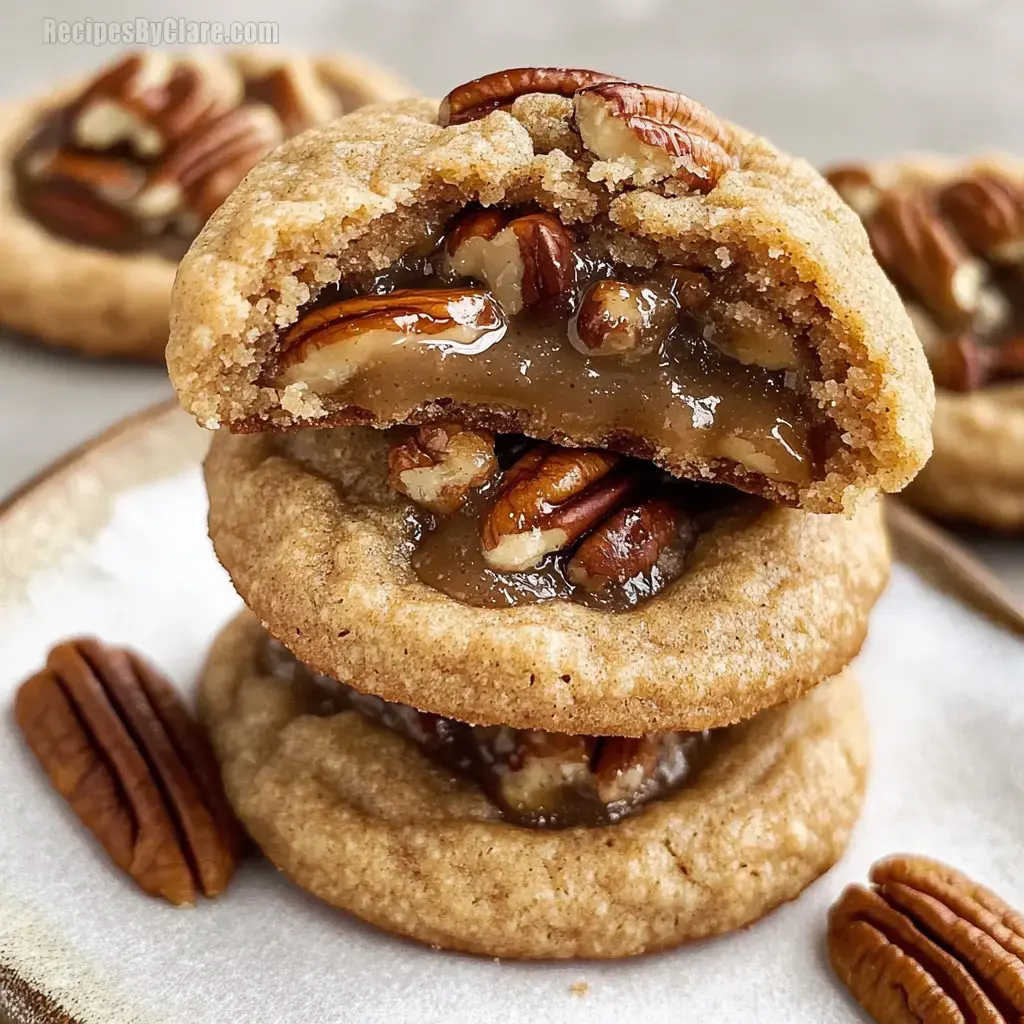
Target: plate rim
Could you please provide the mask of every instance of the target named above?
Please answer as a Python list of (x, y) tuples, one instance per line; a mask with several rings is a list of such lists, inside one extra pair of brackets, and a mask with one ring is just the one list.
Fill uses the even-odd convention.
[(181, 408), (176, 398), (169, 398), (147, 406), (116, 421), (59, 456), (16, 486), (0, 500), (0, 522), (7, 518), (16, 507), (36, 496), (35, 492), (59, 478), (85, 457), (97, 450), (117, 441), (137, 428), (151, 426), (165, 415)]
[[(127, 437), (155, 427), (181, 410), (177, 398), (169, 398), (147, 406), (118, 420), (61, 455), (19, 484), (0, 501), (0, 526), (16, 512), (41, 496), (50, 488), (58, 485), (86, 458), (108, 447), (113, 447)], [(53, 997), (26, 980), (11, 963), (0, 961), (0, 1015), (0, 1024), (9, 1020), (10, 1024), (87, 1024), (72, 1015)], [(18, 1006), (29, 1011), (30, 1017), (20, 1017), (16, 1015)]]

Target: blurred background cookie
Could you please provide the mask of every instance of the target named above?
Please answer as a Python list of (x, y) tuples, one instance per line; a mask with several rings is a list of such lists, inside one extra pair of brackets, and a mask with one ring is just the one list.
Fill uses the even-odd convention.
[(994, 156), (964, 160), (912, 157), (898, 162), (835, 167), (828, 175), (835, 188), (863, 219), (877, 257), (900, 291), (926, 351), (937, 387), (933, 456), (906, 492), (907, 499), (933, 515), (1016, 532), (1024, 526), (1024, 162)]
[(269, 50), (172, 54), (153, 49), (124, 56), (89, 79), (40, 98), (7, 106), (0, 116), (0, 322), (38, 340), (91, 354), (160, 359), (166, 342), (169, 294), (177, 263), (202, 225), (251, 167), (288, 137), (364, 104), (404, 94), (407, 90), (395, 76), (370, 62), (338, 56), (311, 57)]
[(870, 753), (858, 682), (846, 671), (801, 699), (712, 734), (666, 734), (628, 741), (466, 726), (364, 696), (329, 679), (313, 676), (268, 637), (248, 611), (229, 624), (214, 644), (201, 681), (200, 710), (222, 764), (228, 796), (246, 828), (274, 864), (304, 889), (382, 928), (445, 948), (509, 958), (621, 957), (662, 949), (747, 925), (798, 894), (839, 858), (846, 847), (863, 799)]

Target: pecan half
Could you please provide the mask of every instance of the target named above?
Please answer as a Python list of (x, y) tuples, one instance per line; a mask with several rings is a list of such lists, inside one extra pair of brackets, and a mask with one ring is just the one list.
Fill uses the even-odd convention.
[(175, 214), (183, 214), (190, 218), (189, 229), (197, 230), (222, 203), (254, 165), (283, 141), (284, 136), (280, 120), (270, 107), (254, 105), (237, 108), (203, 124), (200, 129), (183, 138), (152, 175), (148, 184), (135, 201), (136, 212), (145, 219), (155, 220)]
[(1000, 350), (994, 347), (979, 345), (971, 336), (962, 334), (952, 338), (944, 339), (933, 344), (927, 354), (935, 382), (938, 387), (957, 392), (968, 392), (984, 386), (994, 373)]
[(675, 310), (655, 288), (610, 280), (601, 280), (594, 284), (583, 297), (578, 312), (569, 325), (569, 338), (572, 345), (585, 355), (627, 358), (645, 355), (657, 349), (668, 333), (675, 319)]
[(342, 113), (340, 100), (323, 82), (314, 63), (307, 59), (293, 58), (263, 75), (247, 82), (247, 92), (250, 97), (273, 108), (281, 119), (286, 136), (290, 137), (310, 127), (330, 121)]
[(622, 509), (599, 526), (583, 540), (568, 564), (567, 575), (572, 582), (597, 592), (612, 582), (624, 583), (659, 566), (670, 579), (679, 573), (696, 536), (695, 523), (676, 504), (660, 499), (652, 500)]
[(389, 453), (389, 482), (392, 488), (437, 514), (448, 516), (462, 506), (469, 491), (482, 486), (498, 472), (494, 435), (488, 431), (470, 430), (456, 423), (423, 424), (406, 440), (392, 447)]
[(731, 150), (733, 143), (725, 124), (710, 111), (687, 96), (664, 89), (622, 82), (611, 82), (583, 88), (574, 96), (575, 122), (585, 147), (600, 159), (622, 161), (632, 168), (635, 176), (645, 181), (660, 177), (677, 177), (694, 190), (709, 192), (727, 172), (737, 166), (739, 160)]
[(499, 498), (483, 521), (481, 537), (484, 560), (493, 568), (504, 571), (521, 571), (537, 565), (546, 555), (569, 546), (614, 511), (634, 488), (636, 482), (627, 475), (610, 475), (622, 459), (607, 451), (583, 449), (564, 449), (542, 443), (528, 452), (507, 471)]
[(430, 337), (435, 344), (457, 346), (477, 342), (489, 333), (503, 331), (508, 324), (502, 309), (488, 292), (477, 289), (400, 289), (385, 295), (369, 295), (348, 299), (312, 310), (288, 330), (282, 339), (275, 381), (279, 386), (301, 381), (314, 391), (327, 392), (335, 390), (366, 366), (394, 350), (396, 344), (419, 337)]
[(828, 945), (831, 964), (865, 1010), (883, 1024), (966, 1021), (1005, 1024), (1021, 1020), (1024, 1013), (1024, 917), (992, 893), (946, 865), (922, 857), (894, 856), (875, 863), (869, 875), (874, 887), (849, 886), (829, 912)]
[(443, 99), (439, 109), (438, 123), (443, 126), (464, 123), (482, 118), (495, 110), (510, 108), (516, 98), (533, 93), (547, 93), (570, 97), (581, 88), (601, 82), (622, 81), (616, 77), (589, 70), (552, 67), (525, 67), (505, 70), (489, 74), (458, 86)]
[(590, 760), (594, 741), (590, 738), (537, 731), (514, 732), (518, 745), (510, 760), (509, 770), (500, 781), (501, 799), (517, 813), (526, 815), (557, 811), (567, 787), (586, 788), (590, 783)]
[(34, 152), (23, 164), (26, 184), (21, 190), (21, 199), (26, 208), (44, 225), (79, 241), (99, 243), (114, 247), (133, 244), (139, 234), (126, 207), (139, 192), (145, 181), (144, 172), (127, 161), (118, 158), (63, 149)]
[(893, 278), (908, 285), (933, 312), (948, 323), (958, 323), (978, 310), (983, 298), (984, 266), (970, 255), (942, 219), (931, 197), (920, 191), (889, 192), (882, 197), (867, 224), (868, 233), (878, 261)]
[(103, 244), (113, 249), (129, 248), (139, 239), (136, 227), (130, 215), (86, 191), (79, 190), (61, 183), (52, 183), (31, 191), (25, 198), (25, 205), (41, 224), (76, 241), (94, 244)]
[(648, 734), (639, 738), (615, 737), (603, 737), (598, 740), (591, 766), (597, 795), (601, 801), (607, 804), (632, 800), (655, 769), (663, 754), (662, 736), (655, 734)]
[(967, 246), (977, 254), (999, 262), (1015, 262), (1024, 257), (1024, 191), (1019, 184), (1003, 176), (990, 173), (983, 173), (951, 183), (938, 193), (938, 206), (947, 221)]
[(111, 858), (147, 892), (176, 904), (194, 903), (198, 891), (211, 898), (225, 889), (241, 856), (242, 834), (224, 795), (213, 753), (171, 684), (133, 652), (109, 647), (89, 638), (65, 642), (50, 651), (45, 669), (22, 684), (15, 699), (15, 720), (57, 790), (106, 849)]
[(1002, 380), (1016, 379), (1024, 377), (1024, 336), (1017, 336), (1003, 342), (997, 347), (994, 362), (991, 368), (991, 375), (993, 379)]
[(95, 195), (108, 201), (123, 206), (139, 192), (145, 181), (145, 175), (142, 169), (120, 158), (65, 149), (36, 151), (25, 163), (25, 170), (32, 178), (41, 182), (58, 183), (89, 191)]
[(503, 211), (491, 208), (464, 210), (449, 227), (445, 242), (445, 251), (450, 258), (462, 252), (460, 259), (468, 259), (469, 251), (464, 248), (470, 242), (475, 246), (482, 242), (491, 241), (509, 222), (511, 216)]
[(456, 274), (485, 282), (508, 314), (514, 315), (526, 308), (555, 304), (565, 299), (571, 292), (575, 281), (574, 238), (555, 215), (546, 212), (525, 215), (511, 220), (498, 211), (473, 211), (454, 225), (446, 244), (448, 268)]
[(95, 78), (70, 108), (73, 138), (76, 144), (85, 148), (103, 150), (125, 143), (141, 157), (154, 157), (210, 119), (224, 112), (240, 101), (242, 90), (240, 78), (225, 71), (216, 75), (203, 65), (177, 61), (158, 51), (130, 55)]
[(862, 165), (842, 165), (829, 169), (824, 176), (844, 201), (862, 218), (866, 218), (874, 212), (882, 192), (870, 171)]

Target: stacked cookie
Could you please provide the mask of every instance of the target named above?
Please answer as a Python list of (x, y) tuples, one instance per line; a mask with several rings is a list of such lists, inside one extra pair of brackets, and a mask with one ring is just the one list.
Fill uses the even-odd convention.
[(939, 390), (933, 427), (935, 454), (906, 495), (919, 508), (938, 516), (1013, 532), (1024, 528), (1024, 199), (1024, 167), (1017, 161), (994, 157), (957, 161), (917, 156), (890, 163), (836, 167), (828, 178), (864, 221), (877, 258), (900, 291), (923, 344)]
[(441, 104), (411, 100), (346, 117), (284, 146), (255, 169), (204, 229), (181, 265), (174, 294), (168, 366), (184, 406), (216, 433), (206, 465), (213, 545), (249, 608), (217, 640), (203, 679), (201, 704), (236, 812), (271, 860), (307, 890), (384, 928), (449, 948), (510, 957), (625, 956), (742, 926), (796, 895), (841, 855), (860, 808), (867, 766), (866, 729), (855, 680), (846, 672), (888, 573), (888, 552), (875, 493), (902, 488), (927, 457), (932, 391), (926, 363), (898, 297), (874, 261), (859, 221), (812, 169), (680, 95), (585, 71), (519, 68), (457, 87)]

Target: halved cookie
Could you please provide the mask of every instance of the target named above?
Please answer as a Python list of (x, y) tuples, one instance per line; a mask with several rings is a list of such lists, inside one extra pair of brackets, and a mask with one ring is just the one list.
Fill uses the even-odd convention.
[(891, 163), (838, 167), (829, 175), (839, 191), (864, 220), (880, 263), (898, 286), (923, 343), (937, 382), (937, 400), (933, 427), (934, 455), (907, 491), (908, 500), (934, 515), (1009, 530), (1024, 528), (1024, 163), (996, 156), (957, 161), (917, 156)]
[(876, 266), (860, 224), (812, 169), (678, 94), (566, 69), (521, 69), (492, 75), (454, 90), (443, 103), (407, 102), (348, 117), (282, 147), (255, 170), (205, 229), (182, 264), (176, 285), (167, 365), (182, 401), (203, 425), (245, 431), (282, 427), (457, 420), (467, 425), (641, 456), (679, 476), (717, 480), (816, 512), (848, 511), (877, 489), (899, 490), (927, 458), (932, 386), (920, 348), (894, 291)]
[(274, 670), (266, 655), (266, 638), (255, 618), (246, 612), (227, 627), (214, 646), (201, 682), (200, 708), (222, 766), (226, 791), (245, 827), (275, 865), (311, 893), (379, 927), (445, 948), (511, 958), (621, 957), (661, 949), (747, 925), (798, 894), (842, 855), (860, 809), (867, 775), (868, 741), (858, 685), (848, 672), (824, 683), (810, 695), (711, 737), (707, 757), (687, 779), (613, 824), (552, 829), (511, 824), (475, 783), (428, 758), (414, 741), (356, 711), (333, 707), (329, 680), (310, 681), (301, 670)]
[(77, 349), (89, 354), (160, 358), (167, 343), (169, 300), (176, 264), (209, 214), (254, 164), (285, 138), (364, 104), (405, 95), (408, 91), (391, 73), (355, 58), (327, 56), (310, 58), (274, 49), (172, 55), (156, 50), (128, 55), (91, 78), (77, 81), (39, 98), (6, 106), (0, 113), (0, 317), (4, 325), (49, 343)]
[[(888, 578), (889, 553), (877, 501), (851, 517), (806, 514), (722, 487), (643, 480), (645, 466), (624, 461), (583, 491), (579, 504), (615, 519), (617, 505), (601, 506), (603, 493), (625, 503), (622, 486), (656, 487), (657, 502), (680, 513), (656, 558), (602, 583), (573, 573), (588, 538), (603, 537), (605, 524), (588, 521), (593, 532), (517, 572), (495, 569), (481, 557), (481, 522), (501, 508), (510, 469), (500, 469), (491, 489), (448, 516), (431, 517), (388, 484), (405, 432), (359, 427), (215, 437), (205, 467), (213, 545), (246, 603), (301, 660), (364, 691), (462, 720), (571, 733), (635, 735), (654, 730), (700, 729), (728, 724), (796, 696), (843, 668), (861, 647), (871, 608)], [(641, 523), (621, 544), (646, 551), (652, 536)]]

